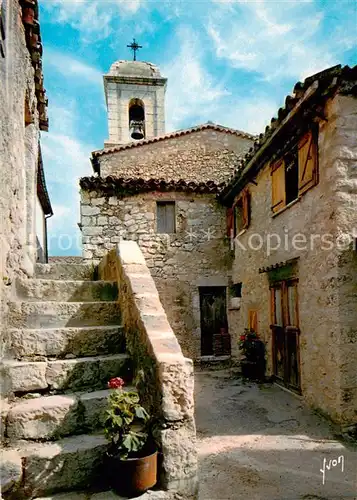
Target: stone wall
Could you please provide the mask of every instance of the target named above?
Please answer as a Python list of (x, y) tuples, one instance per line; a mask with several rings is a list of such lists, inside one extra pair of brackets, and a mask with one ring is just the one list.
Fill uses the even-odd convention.
[(102, 279), (117, 276), (119, 291), (119, 300), (128, 351), (132, 357), (137, 388), (143, 402), (147, 409), (157, 420), (156, 437), (160, 445), (163, 456), (161, 475), (161, 484), (166, 489), (180, 492), (186, 499), (197, 492), (197, 467), (196, 434), (194, 416), (194, 382), (192, 361), (184, 357), (161, 304), (154, 282), (141, 251), (134, 241), (123, 241), (104, 260), (99, 266), (99, 274)]
[[(6, 303), (12, 294), (14, 280), (17, 275), (33, 275), (36, 252), (35, 223), (36, 175), (38, 155), (39, 125), (35, 92), (34, 72), (26, 45), (20, 7), (18, 0), (9, 0), (2, 3), (6, 8), (7, 25), (5, 58), (0, 57), (0, 103), (1, 108), (0, 139), (0, 162), (2, 185), (0, 196), (0, 231), (1, 243), (0, 268), (1, 272), (0, 291), (2, 300), (1, 325), (4, 326), (7, 309)], [(28, 104), (32, 114), (33, 122), (25, 127), (24, 115), (26, 92), (28, 97)]]
[(336, 207), (335, 218), (338, 234), (343, 235), (352, 235), (354, 239), (353, 243), (339, 252), (337, 258), (337, 275), (334, 280), (338, 295), (338, 301), (339, 333), (337, 330), (335, 338), (338, 344), (337, 362), (340, 368), (339, 384), (340, 388), (339, 398), (340, 410), (340, 417), (343, 424), (357, 423), (357, 217), (357, 131), (357, 98), (346, 96), (338, 95), (329, 102), (327, 108), (329, 123), (329, 141), (328, 145), (329, 161), (335, 173), (333, 186)]
[(188, 134), (121, 150), (120, 152), (106, 153), (97, 157), (100, 167), (100, 176), (105, 177), (111, 175), (125, 178), (138, 177), (145, 179), (152, 178), (170, 180), (181, 180), (203, 182), (211, 180), (217, 183), (225, 181), (233, 173), (240, 155), (252, 146), (252, 140), (248, 137), (240, 136), (212, 129), (204, 129), (204, 130), (192, 132)]
[[(122, 239), (133, 240), (139, 244), (160, 294), (160, 298), (185, 355), (195, 358), (200, 357), (200, 332), (199, 286), (227, 286), (231, 263), (228, 242), (226, 236), (226, 209), (217, 203), (215, 195), (207, 195), (172, 192), (165, 193), (157, 192), (141, 194), (122, 199), (115, 197), (106, 198), (101, 192), (81, 190), (81, 220), (84, 258), (99, 260)], [(156, 228), (156, 201), (176, 201), (176, 234), (158, 234)]]
[[(268, 362), (268, 374), (272, 374), (272, 354), (269, 286), (267, 273), (258, 273), (261, 268), (297, 257), (300, 333), (300, 362), (302, 394), (309, 403), (327, 414), (341, 424), (357, 422), (356, 407), (356, 352), (357, 338), (356, 275), (357, 257), (351, 243), (348, 249), (340, 250), (337, 238), (342, 234), (351, 234), (355, 220), (356, 206), (356, 180), (355, 163), (357, 157), (355, 135), (357, 123), (357, 101), (351, 97), (337, 96), (326, 105), (327, 121), (321, 121), (319, 127), (319, 183), (308, 191), (297, 201), (280, 213), (273, 216), (271, 209), (271, 178), (268, 166), (261, 170), (256, 179), (257, 185), (249, 184), (251, 196), (251, 225), (238, 238), (240, 245), (236, 245), (233, 273), (233, 282), (243, 282), (241, 308), (230, 312), (230, 332), (236, 337), (232, 344), (236, 346), (239, 336), (248, 325), (248, 309), (258, 310), (258, 332), (267, 344)], [(279, 234), (282, 243), (278, 248), (267, 252), (267, 239), (269, 234)], [(293, 245), (293, 236), (301, 232), (307, 239), (308, 245)], [(328, 234), (334, 245), (328, 251), (321, 241), (322, 234)], [(263, 248), (254, 250), (248, 247), (259, 248), (261, 236), (264, 242)], [(277, 239), (272, 240), (275, 247)], [(237, 347), (234, 354), (238, 356)]]

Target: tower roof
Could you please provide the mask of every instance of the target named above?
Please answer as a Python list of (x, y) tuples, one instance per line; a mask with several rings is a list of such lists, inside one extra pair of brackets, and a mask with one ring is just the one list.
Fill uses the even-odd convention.
[(108, 75), (113, 76), (143, 77), (144, 78), (161, 78), (161, 73), (157, 66), (149, 62), (120, 60), (112, 64)]

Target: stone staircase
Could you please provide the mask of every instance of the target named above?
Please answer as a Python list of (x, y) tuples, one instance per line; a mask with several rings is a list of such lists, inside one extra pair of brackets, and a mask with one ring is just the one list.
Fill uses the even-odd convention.
[(5, 441), (7, 445), (4, 457), (17, 457), (22, 476), (19, 487), (4, 497), (13, 500), (28, 499), (57, 492), (86, 488), (97, 482), (103, 466), (103, 457), (107, 444), (102, 431), (108, 395), (107, 381), (114, 376), (120, 376), (130, 385), (132, 378), (131, 361), (125, 350), (125, 344), (117, 298), (117, 286), (115, 282), (96, 281), (93, 267), (85, 264), (37, 264), (35, 278), (17, 281), (17, 301), (11, 304), (10, 329), (11, 343), (8, 347), (8, 359), (3, 362), (3, 385), (13, 396), (9, 403), (4, 420)]

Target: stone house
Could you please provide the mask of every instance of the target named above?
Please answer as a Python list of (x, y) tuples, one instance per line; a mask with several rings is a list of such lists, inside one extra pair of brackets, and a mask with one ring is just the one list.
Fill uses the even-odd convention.
[(235, 243), (232, 277), (240, 296), (240, 308), (229, 311), (230, 332), (235, 336), (234, 346), (245, 328), (253, 328), (266, 341), (268, 372), (281, 384), (302, 394), (305, 400), (343, 426), (357, 424), (357, 295), (356, 280), (357, 272), (356, 225), (357, 201), (356, 167), (357, 155), (357, 68), (335, 66), (296, 84), (293, 97), (287, 96), (284, 108), (279, 109), (278, 116), (259, 138), (233, 178), (219, 195), (219, 200), (229, 208), (231, 233)]
[[(160, 298), (185, 355), (195, 359), (205, 355), (230, 353), (229, 340), (224, 345), (214, 345), (213, 332), (228, 331), (226, 304), (226, 294), (231, 266), (229, 240), (226, 236), (226, 208), (218, 203), (216, 196), (226, 179), (233, 174), (236, 165), (252, 144), (254, 138), (249, 134), (210, 123), (164, 135), (164, 92), (166, 81), (152, 64), (136, 61), (128, 62), (120, 61), (113, 64), (108, 75), (104, 77), (108, 108), (109, 128), (109, 141), (104, 149), (92, 153), (92, 163), (96, 176), (81, 179), (81, 223), (84, 258), (99, 260), (122, 239), (132, 239), (139, 243), (160, 294)], [(133, 102), (142, 104), (142, 111), (134, 123), (131, 116)]]
[(1, 0), (0, 5), (0, 95), (1, 109), (0, 158), (2, 185), (0, 196), (0, 210), (2, 215), (0, 223), (1, 249), (1, 272), (2, 278), (0, 284), (3, 314), (5, 315), (7, 301), (14, 293), (13, 286), (16, 276), (33, 276), (36, 261), (46, 259), (47, 244), (45, 219), (53, 214), (46, 186), (39, 143), (41, 131), (48, 131), (47, 102), (43, 85), (42, 63), (41, 59), (42, 47), (38, 21), (38, 2), (20, 2), (16, 0)]

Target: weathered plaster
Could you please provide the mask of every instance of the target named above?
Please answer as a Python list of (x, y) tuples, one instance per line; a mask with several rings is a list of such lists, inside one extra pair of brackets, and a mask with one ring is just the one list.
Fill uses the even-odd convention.
[[(26, 275), (30, 277), (33, 273), (36, 253), (35, 228), (36, 170), (37, 166), (39, 131), (39, 125), (35, 93), (34, 72), (26, 45), (24, 29), (18, 0), (7, 1), (7, 17), (6, 54), (5, 58), (0, 58), (0, 100), (1, 104), (0, 159), (2, 182), (2, 187), (0, 195), (0, 226), (1, 248), (0, 263), (1, 277), (0, 286), (2, 327), (6, 327), (7, 302), (13, 295), (13, 285), (16, 275)], [(26, 93), (28, 97), (29, 107), (33, 114), (33, 123), (25, 127), (24, 119), (25, 101)]]

